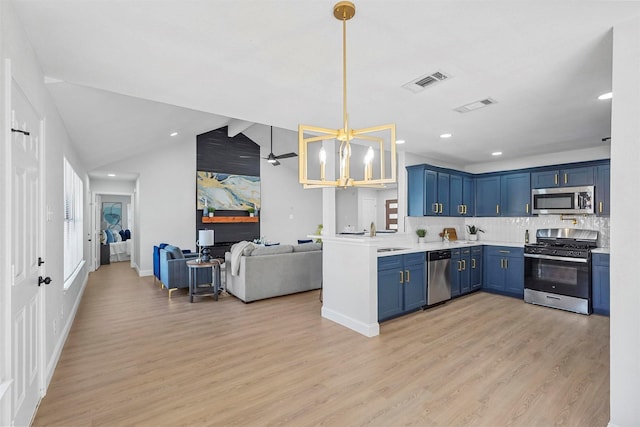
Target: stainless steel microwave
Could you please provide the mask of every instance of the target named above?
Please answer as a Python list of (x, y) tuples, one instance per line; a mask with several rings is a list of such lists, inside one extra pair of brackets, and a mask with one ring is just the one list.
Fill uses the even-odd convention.
[(532, 189), (532, 214), (594, 214), (594, 207), (595, 203), (594, 196), (594, 186), (583, 186), (581, 187), (567, 187), (536, 189)]

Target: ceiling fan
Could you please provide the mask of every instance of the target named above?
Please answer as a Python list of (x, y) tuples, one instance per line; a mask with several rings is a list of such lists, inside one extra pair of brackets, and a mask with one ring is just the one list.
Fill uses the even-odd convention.
[(296, 153), (292, 152), (287, 153), (280, 155), (274, 155), (273, 150), (273, 128), (271, 125), (271, 149), (269, 155), (265, 159), (274, 166), (276, 166), (280, 165), (279, 159), (283, 159), (287, 158), (296, 157), (297, 155)]

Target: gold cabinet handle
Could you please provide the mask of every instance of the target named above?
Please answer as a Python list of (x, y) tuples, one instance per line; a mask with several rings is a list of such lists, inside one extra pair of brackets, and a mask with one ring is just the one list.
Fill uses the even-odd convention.
[(564, 183), (567, 184), (568, 182), (568, 175), (566, 172), (564, 175)]
[(433, 213), (438, 213), (438, 203), (433, 203), (432, 205), (432, 209)]
[(558, 174), (555, 174), (554, 177), (554, 184), (557, 185), (558, 185), (559, 181), (558, 183), (559, 179), (557, 178), (559, 178)]
[(527, 215), (529, 212), (529, 203), (526, 204), (526, 210), (525, 208)]
[(461, 263), (462, 261), (462, 269), (463, 271), (466, 270), (466, 260), (462, 260)]
[(511, 252), (508, 250), (499, 250), (499, 253), (503, 253), (508, 254)]
[(476, 259), (474, 258), (471, 259), (472, 264), (471, 268), (474, 269), (476, 269)]
[(501, 259), (501, 267), (503, 270), (504, 266), (504, 259)]
[(404, 272), (402, 271), (398, 272), (400, 273), (400, 284), (403, 284), (404, 282)]
[(465, 205), (463, 205), (464, 210), (463, 214), (467, 214), (468, 213), (467, 210), (467, 206)]
[(443, 213), (443, 204), (441, 203), (439, 203), (439, 212), (437, 213)]
[(599, 203), (599, 212), (602, 213), (603, 211), (603, 203), (601, 200)]
[(508, 266), (508, 259), (505, 259), (505, 269), (506, 269), (510, 268)]
[(409, 270), (405, 270), (406, 276), (406, 278), (405, 283), (409, 283), (410, 281), (410, 274)]
[(460, 271), (458, 272), (462, 271), (462, 265), (461, 261), (457, 261), (458, 266), (457, 271)]
[(497, 204), (496, 207), (496, 214), (499, 214), (499, 204)]

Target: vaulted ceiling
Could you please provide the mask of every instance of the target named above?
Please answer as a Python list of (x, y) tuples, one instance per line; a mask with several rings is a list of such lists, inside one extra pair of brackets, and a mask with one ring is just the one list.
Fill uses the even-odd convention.
[[(296, 131), (299, 123), (335, 128), (342, 125), (342, 24), (332, 16), (334, 0), (281, 1), (195, 0), (120, 1), (96, 0), (12, 0), (49, 81), (48, 85), (74, 143), (91, 169), (99, 170), (102, 166), (161, 144), (178, 143), (168, 135), (177, 130), (184, 139), (238, 120)], [(611, 90), (612, 26), (640, 13), (640, 3), (628, 1), (528, 1), (455, 1), (371, 0), (356, 2), (356, 15), (347, 25), (349, 123), (356, 128), (395, 122), (399, 138), (407, 141), (401, 149), (462, 167), (491, 161), (493, 151), (503, 151), (503, 159), (600, 146), (610, 133), (611, 101), (597, 100), (598, 95)], [(433, 72), (443, 72), (450, 77), (417, 93), (402, 88), (406, 83)], [(465, 114), (453, 109), (489, 97), (497, 103)], [(279, 146), (280, 151), (296, 151), (296, 147)], [(454, 134), (450, 139), (440, 139), (442, 133)]]

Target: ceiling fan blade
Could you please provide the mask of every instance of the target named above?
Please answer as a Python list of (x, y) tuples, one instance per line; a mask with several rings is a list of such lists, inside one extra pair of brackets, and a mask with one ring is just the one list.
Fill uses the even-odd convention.
[(280, 162), (276, 160), (274, 163), (272, 163), (273, 166), (277, 166), (280, 165)]
[(298, 156), (297, 153), (291, 152), (289, 153), (284, 154), (280, 155), (274, 157), (277, 159), (283, 159), (287, 158), (296, 157)]

